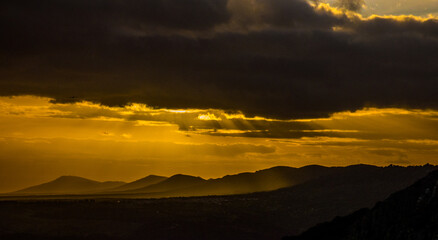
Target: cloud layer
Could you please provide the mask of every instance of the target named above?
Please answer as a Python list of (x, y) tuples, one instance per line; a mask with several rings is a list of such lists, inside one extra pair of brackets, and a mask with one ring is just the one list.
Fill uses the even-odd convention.
[(156, 107), (173, 108), (219, 109), (241, 111), (250, 116), (263, 116), (284, 119), (293, 118), (324, 117), (335, 112), (360, 109), (365, 106), (423, 108), (438, 109), (437, 67), (438, 41), (438, 20), (434, 18), (422, 18), (410, 16), (364, 18), (357, 14), (321, 4), (316, 7), (303, 0), (192, 0), (188, 3), (174, 0), (130, 0), (126, 1), (108, 0), (62, 0), (29, 1), (25, 0), (7, 0), (1, 2), (0, 23), (3, 33), (0, 42), (0, 95), (31, 94), (52, 97), (58, 102), (91, 101), (113, 106), (137, 102)]
[(149, 174), (170, 175), (181, 173), (211, 177), (216, 177), (244, 171), (253, 171), (279, 165), (301, 166), (312, 164), (320, 164), (328, 166), (348, 165), (361, 163), (381, 165), (396, 164), (435, 164), (438, 151), (438, 111), (428, 110), (410, 110), (393, 108), (379, 109), (372, 108), (351, 112), (338, 112), (327, 118), (291, 120), (282, 120), (247, 116), (238, 112), (230, 113), (220, 109), (154, 109), (142, 104), (132, 104), (122, 107), (110, 107), (89, 102), (63, 103), (53, 103), (52, 99), (32, 96), (0, 97), (0, 192), (22, 188), (36, 182), (44, 182), (62, 175), (79, 175), (100, 180), (117, 178), (135, 180)]

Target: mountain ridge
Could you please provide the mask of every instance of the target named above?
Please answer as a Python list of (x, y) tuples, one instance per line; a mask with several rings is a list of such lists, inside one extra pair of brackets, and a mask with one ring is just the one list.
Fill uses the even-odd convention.
[[(11, 193), (12, 194), (79, 194), (84, 193), (105, 195), (118, 194), (118, 196), (137, 194), (140, 197), (152, 198), (169, 197), (203, 196), (214, 195), (223, 195), (244, 194), (258, 192), (267, 192), (299, 185), (315, 179), (340, 173), (354, 176), (361, 173), (364, 170), (383, 170), (381, 171), (391, 173), (391, 166), (384, 167), (362, 164), (358, 164), (342, 167), (327, 167), (319, 165), (309, 165), (297, 168), (285, 166), (277, 166), (252, 172), (246, 172), (230, 175), (226, 175), (220, 178), (210, 179), (206, 180), (200, 177), (181, 174), (176, 174), (170, 177), (166, 177), (154, 175), (149, 175), (145, 177), (128, 183), (118, 182), (99, 182), (75, 176), (62, 176), (50, 182), (30, 187)], [(408, 169), (413, 167), (392, 166), (393, 169)], [(67, 182), (65, 187), (60, 186), (63, 182)], [(56, 185), (51, 187), (55, 190), (50, 191), (50, 185)], [(91, 186), (83, 186), (87, 184)]]
[(135, 189), (131, 191), (127, 191), (127, 192), (132, 193), (145, 192), (147, 193), (164, 192), (172, 190), (175, 190), (188, 187), (199, 184), (208, 180), (206, 180), (200, 177), (197, 177), (188, 175), (180, 174), (176, 174), (162, 181), (155, 184), (138, 189)]

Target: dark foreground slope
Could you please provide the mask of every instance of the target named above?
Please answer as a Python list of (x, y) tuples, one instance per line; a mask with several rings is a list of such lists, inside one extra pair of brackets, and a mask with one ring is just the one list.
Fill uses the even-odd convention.
[(332, 239), (341, 240), (346, 239), (371, 240), (375, 239), (390, 240), (434, 240), (438, 239), (438, 171), (434, 171), (427, 176), (406, 189), (393, 194), (389, 198), (382, 202), (377, 203), (375, 207), (371, 209), (362, 209), (352, 214), (345, 217), (337, 217), (331, 222), (320, 224), (310, 229), (299, 236), (295, 237), (285, 237), (284, 240), (302, 240), (325, 239)]
[(371, 207), (378, 201), (387, 198), (391, 193), (406, 187), (423, 177), (434, 168), (430, 166), (401, 168), (397, 167), (382, 168), (360, 165), (351, 167), (347, 170), (334, 175), (329, 175), (292, 187), (269, 192), (242, 195), (156, 199), (90, 199), (74, 200), (70, 199), (54, 200), (0, 201), (0, 239), (166, 239), (279, 239), (283, 236), (296, 234), (318, 223), (331, 220), (336, 216), (345, 215), (364, 207)]

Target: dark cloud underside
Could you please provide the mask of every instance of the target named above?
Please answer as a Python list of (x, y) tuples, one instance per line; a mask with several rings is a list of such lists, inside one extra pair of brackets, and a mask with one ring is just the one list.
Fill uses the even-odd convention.
[(52, 97), (61, 102), (88, 100), (109, 105), (121, 105), (131, 102), (141, 102), (152, 106), (172, 108), (217, 108), (229, 110), (242, 110), (245, 114), (282, 118), (320, 117), (337, 111), (358, 109), (367, 106), (391, 107), (438, 108), (437, 68), (438, 40), (438, 22), (435, 18), (423, 21), (413, 18), (383, 18), (363, 19), (312, 7), (303, 0), (228, 0), (192, 0), (188, 1), (166, 0), (78, 0), (15, 1), (7, 0), (0, 3), (0, 25), (3, 33), (0, 39), (0, 95), (32, 94)]

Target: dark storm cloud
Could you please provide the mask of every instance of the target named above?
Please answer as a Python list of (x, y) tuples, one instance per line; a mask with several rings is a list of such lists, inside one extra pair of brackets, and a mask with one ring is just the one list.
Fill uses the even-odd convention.
[[(44, 0), (40, 1), (22, 0), (15, 1), (2, 1), (2, 14), (3, 20), (12, 20), (14, 17), (14, 22), (2, 22), (7, 26), (14, 27), (16, 31), (31, 30), (48, 34), (48, 30), (58, 30), (52, 35), (67, 33), (73, 30), (86, 32), (90, 30), (100, 29), (102, 31), (106, 31), (118, 25), (122, 25), (134, 27), (148, 26), (161, 27), (180, 29), (205, 29), (228, 20), (229, 14), (226, 7), (228, 1), (224, 0), (185, 0), (184, 2), (176, 0), (58, 0)], [(19, 29), (20, 25), (24, 29)], [(33, 29), (28, 29), (31, 27), (36, 27)]]
[(364, 0), (337, 0), (335, 3), (335, 5), (340, 6), (338, 7), (343, 8), (352, 11), (358, 11), (362, 9), (362, 7), (364, 4), (365, 3)]
[(140, 102), (156, 107), (179, 108), (219, 108), (229, 110), (240, 110), (247, 114), (283, 118), (322, 117), (337, 111), (360, 109), (364, 106), (430, 108), (438, 108), (437, 66), (438, 40), (438, 22), (435, 18), (425, 21), (414, 18), (383, 18), (363, 19), (323, 8), (313, 8), (303, 0), (192, 0), (188, 1), (164, 0), (137, 1), (95, 0), (66, 0), (26, 1), (1, 1), (0, 22), (2, 31), (0, 55), (0, 95), (31, 94), (49, 96), (60, 102), (88, 100), (109, 105), (121, 105), (131, 102)]
[(303, 0), (229, 0), (229, 9), (232, 14), (232, 21), (247, 27), (253, 25), (268, 25), (272, 27), (302, 28), (313, 29), (328, 29), (335, 25), (343, 23), (347, 20), (345, 15), (336, 16), (332, 13), (327, 11), (317, 11), (307, 2)]

